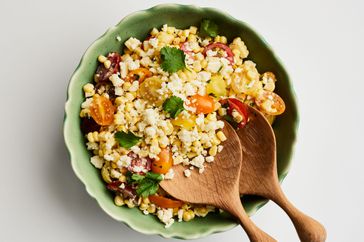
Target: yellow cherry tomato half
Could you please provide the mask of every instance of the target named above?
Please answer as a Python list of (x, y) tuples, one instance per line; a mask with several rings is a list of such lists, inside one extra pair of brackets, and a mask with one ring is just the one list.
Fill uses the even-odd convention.
[(214, 111), (214, 99), (211, 97), (207, 95), (203, 96), (197, 94), (189, 98), (190, 103), (189, 106), (195, 108), (196, 108), (196, 113), (199, 114), (201, 113), (206, 114), (210, 113)]
[(173, 160), (172, 153), (169, 149), (165, 148), (166, 149), (162, 149), (158, 156), (159, 159), (155, 159), (152, 163), (152, 167), (151, 168), (154, 173), (162, 174), (166, 174), (172, 166), (173, 164)]
[(97, 124), (103, 126), (112, 124), (114, 120), (114, 113), (116, 108), (115, 107), (109, 99), (103, 96), (98, 95), (94, 95), (93, 100), (90, 106), (90, 114)]
[(182, 115), (180, 115), (175, 119), (171, 120), (171, 122), (173, 125), (182, 127), (186, 129), (190, 130), (194, 128), (196, 124), (195, 122), (196, 118), (194, 115), (192, 115), (188, 118), (186, 118)]
[(285, 110), (285, 104), (282, 98), (277, 94), (270, 91), (264, 91), (255, 101), (260, 110), (264, 113), (268, 115), (272, 115), (274, 116), (282, 114)]

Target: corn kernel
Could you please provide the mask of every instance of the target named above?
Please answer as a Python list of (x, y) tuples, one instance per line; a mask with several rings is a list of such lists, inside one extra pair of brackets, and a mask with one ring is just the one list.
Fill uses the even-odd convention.
[(195, 61), (193, 64), (193, 70), (196, 72), (200, 72), (202, 68), (201, 65), (202, 64), (198, 61)]
[(98, 60), (100, 63), (104, 63), (107, 59), (105, 56), (101, 55), (98, 56)]
[(232, 111), (232, 115), (235, 122), (240, 123), (243, 119), (242, 115), (237, 111), (235, 109)]
[(185, 42), (187, 38), (186, 36), (181, 36), (180, 38), (181, 42)]
[(222, 142), (226, 140), (227, 138), (223, 132), (222, 131), (218, 131), (216, 135), (217, 135), (217, 136)]
[(116, 206), (123, 206), (125, 203), (122, 197), (118, 195), (114, 197), (114, 202)]
[(126, 103), (125, 107), (125, 111), (128, 112), (130, 112), (132, 110), (133, 106), (133, 104), (129, 102), (127, 103)]
[(196, 34), (197, 32), (197, 27), (193, 26), (191, 26), (190, 29), (189, 29), (191, 34)]
[(196, 42), (197, 40), (197, 39), (196, 35), (194, 35), (190, 34), (187, 39), (188, 39), (188, 41), (192, 42)]
[(87, 83), (87, 84), (83, 86), (83, 89), (85, 93), (90, 93), (94, 92), (94, 85), (90, 83)]
[(183, 215), (183, 220), (186, 222), (192, 220), (195, 216), (194, 212), (192, 210), (188, 210), (184, 212)]
[(190, 32), (188, 29), (185, 29), (184, 31), (183, 29), (182, 36), (187, 37), (189, 36)]
[(201, 142), (196, 140), (196, 141), (193, 142), (193, 146), (196, 147), (201, 147)]
[(124, 82), (123, 87), (124, 91), (128, 91), (132, 84), (129, 82)]
[(214, 145), (218, 145), (222, 142), (215, 136), (211, 139), (211, 143)]
[(216, 121), (217, 120), (216, 115), (216, 113), (209, 113), (206, 118), (208, 119), (206, 120), (212, 121)]
[(198, 155), (194, 152), (189, 152), (187, 155), (188, 158), (190, 159), (195, 157)]
[(148, 212), (151, 213), (151, 214), (156, 212), (156, 206), (153, 204), (151, 204), (147, 209)]
[(111, 65), (111, 61), (109, 60), (107, 60), (104, 62), (103, 63), (105, 67), (105, 68), (109, 69)]
[(81, 118), (88, 117), (90, 113), (90, 110), (88, 109), (82, 109), (80, 113), (80, 116)]
[(201, 66), (203, 69), (206, 68), (208, 63), (207, 62), (204, 58), (201, 62)]
[(150, 34), (155, 37), (159, 32), (157, 28), (153, 28)]
[(135, 206), (135, 204), (133, 203), (134, 202), (129, 199), (125, 199), (127, 200), (124, 200), (125, 204), (129, 207), (127, 208), (134, 208)]
[(221, 43), (226, 44), (227, 44), (227, 38), (225, 36), (221, 36), (220, 41)]
[(147, 210), (149, 206), (148, 204), (142, 203), (141, 203), (139, 207), (140, 210)]
[(209, 155), (214, 156), (217, 154), (217, 145), (213, 145), (209, 150)]
[(143, 197), (142, 200), (143, 203), (148, 204), (150, 203), (150, 201), (148, 197)]
[(208, 210), (206, 207), (196, 207), (198, 208), (194, 208), (194, 212), (197, 216), (204, 217), (208, 214), (209, 211)]
[(167, 27), (167, 33), (170, 34), (174, 34), (174, 33), (176, 29), (175, 27)]
[(222, 42), (220, 41), (221, 37), (219, 35), (214, 38), (214, 42)]
[(121, 175), (119, 178), (119, 181), (124, 182), (126, 182), (126, 176), (125, 175)]
[(92, 132), (91, 132), (87, 134), (87, 138), (89, 142), (95, 142), (95, 140)]

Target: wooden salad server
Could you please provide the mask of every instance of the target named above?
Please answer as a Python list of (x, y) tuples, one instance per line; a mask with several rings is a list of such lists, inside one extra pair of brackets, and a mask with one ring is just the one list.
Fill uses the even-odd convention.
[(326, 232), (324, 227), (318, 222), (312, 218), (306, 215), (293, 206), (285, 196), (280, 186), (277, 173), (276, 148), (276, 142), (274, 132), (271, 126), (266, 119), (260, 112), (250, 106), (248, 110), (249, 116), (249, 122), (242, 128), (236, 131), (240, 139), (243, 155), (239, 186), (240, 195), (257, 195), (272, 200), (277, 204), (288, 214), (294, 225), (301, 241), (306, 242), (323, 242), (326, 238)]
[(160, 184), (165, 191), (177, 199), (190, 203), (211, 205), (224, 210), (228, 212), (238, 219), (252, 242), (266, 242), (277, 241), (258, 228), (250, 219), (242, 206), (239, 194), (239, 179), (242, 156), (242, 149), (240, 143), (239, 138), (233, 128), (229, 124), (225, 122), (224, 133), (228, 138), (224, 143), (224, 149), (215, 156), (215, 160), (206, 166), (204, 172), (199, 174), (197, 169), (192, 170), (192, 177), (185, 177), (183, 172), (186, 168), (181, 165), (174, 167), (175, 174), (173, 179), (169, 180), (163, 180)]

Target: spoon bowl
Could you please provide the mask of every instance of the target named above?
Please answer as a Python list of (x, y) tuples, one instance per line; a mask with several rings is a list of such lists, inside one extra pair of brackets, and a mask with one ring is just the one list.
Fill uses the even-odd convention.
[(255, 242), (266, 241), (276, 241), (252, 223), (241, 204), (239, 193), (239, 177), (241, 168), (242, 152), (242, 148), (240, 144), (239, 138), (234, 130), (229, 124), (225, 122), (223, 132), (228, 138), (224, 143), (224, 148), (215, 158), (213, 162), (207, 165), (203, 173), (200, 174), (193, 168), (191, 177), (185, 177), (183, 173), (185, 168), (181, 166), (174, 167), (175, 175), (172, 180), (163, 180), (160, 184), (163, 189), (172, 196), (180, 200), (191, 203), (204, 204), (211, 205), (222, 209), (230, 213), (240, 220), (241, 225), (242, 225), (251, 241)]

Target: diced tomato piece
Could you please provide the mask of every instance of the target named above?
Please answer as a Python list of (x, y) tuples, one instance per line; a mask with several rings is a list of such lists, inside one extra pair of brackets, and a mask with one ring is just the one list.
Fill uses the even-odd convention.
[(163, 149), (162, 150), (158, 155), (158, 159), (155, 159), (152, 163), (151, 170), (155, 173), (162, 174), (166, 174), (172, 166), (173, 164), (172, 152), (167, 148)]
[(203, 96), (197, 94), (189, 98), (190, 103), (189, 106), (195, 108), (196, 108), (196, 113), (201, 113), (206, 114), (210, 113), (214, 111), (214, 100), (211, 96), (207, 95)]
[(178, 208), (182, 207), (184, 203), (182, 201), (170, 199), (162, 196), (152, 195), (148, 197), (151, 202), (152, 203), (162, 208)]

